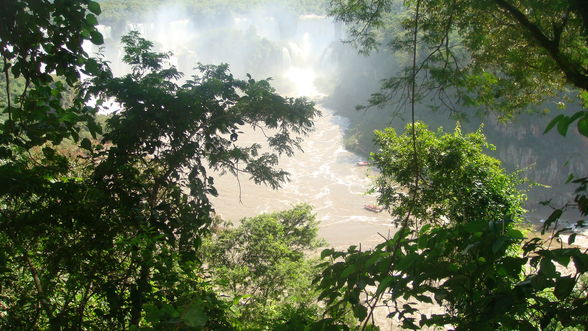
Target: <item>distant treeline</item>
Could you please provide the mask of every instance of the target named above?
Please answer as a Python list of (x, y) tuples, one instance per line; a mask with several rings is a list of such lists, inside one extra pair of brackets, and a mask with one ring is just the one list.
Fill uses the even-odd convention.
[(167, 7), (177, 6), (183, 8), (187, 14), (205, 19), (215, 19), (230, 14), (240, 14), (263, 9), (287, 9), (291, 12), (298, 14), (326, 14), (329, 0), (105, 0), (100, 2), (102, 13), (100, 17), (101, 22), (105, 22), (122, 20), (137, 14), (141, 14)]

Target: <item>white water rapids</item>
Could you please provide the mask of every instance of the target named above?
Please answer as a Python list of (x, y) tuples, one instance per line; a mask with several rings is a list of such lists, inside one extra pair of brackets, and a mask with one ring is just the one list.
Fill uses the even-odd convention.
[[(294, 157), (281, 159), (280, 166), (291, 174), (291, 181), (278, 190), (272, 190), (268, 187), (256, 185), (248, 180), (243, 174), (240, 178), (241, 188), (233, 175), (226, 175), (216, 178), (216, 185), (220, 196), (212, 200), (216, 210), (223, 218), (235, 221), (243, 217), (251, 217), (261, 213), (283, 210), (291, 207), (295, 204), (306, 202), (313, 206), (320, 223), (320, 235), (331, 245), (337, 247), (360, 244), (370, 246), (382, 241), (381, 235), (387, 236), (389, 231), (393, 232), (391, 217), (384, 212), (377, 214), (362, 208), (365, 203), (375, 203), (375, 196), (365, 194), (370, 185), (369, 173), (374, 173), (369, 168), (355, 165), (361, 159), (354, 154), (345, 150), (343, 146), (343, 130), (346, 124), (344, 119), (333, 114), (331, 110), (321, 108), (323, 116), (317, 119), (316, 128), (305, 140), (302, 146), (304, 152), (298, 152)], [(239, 139), (254, 141), (257, 133), (244, 130)]]

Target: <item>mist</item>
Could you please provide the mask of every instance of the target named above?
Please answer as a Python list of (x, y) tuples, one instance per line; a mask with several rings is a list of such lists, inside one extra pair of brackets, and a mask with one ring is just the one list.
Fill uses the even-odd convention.
[[(115, 74), (120, 75), (128, 73), (128, 67), (122, 63), (123, 50), (120, 45), (121, 36), (133, 30), (137, 31), (145, 38), (153, 42), (157, 51), (173, 53), (168, 62), (185, 74), (184, 79), (191, 76), (197, 63), (214, 64), (228, 63), (230, 70), (235, 77), (243, 79), (248, 73), (255, 79), (271, 78), (272, 84), (280, 93), (294, 97), (306, 96), (317, 100), (326, 96), (332, 91), (339, 70), (338, 57), (333, 50), (342, 47), (342, 26), (329, 17), (315, 14), (298, 14), (285, 7), (273, 6), (253, 8), (247, 13), (228, 13), (221, 19), (213, 20), (190, 16), (187, 8), (177, 5), (162, 5), (138, 16), (132, 15), (115, 21), (106, 19), (98, 27), (106, 40), (102, 51)], [(87, 48), (90, 53), (96, 53), (98, 49), (87, 44)]]
[[(105, 39), (103, 53), (116, 75), (126, 74), (129, 69), (122, 61), (123, 51), (120, 45), (120, 37), (133, 29), (154, 43), (157, 51), (173, 53), (168, 62), (184, 74), (183, 79), (190, 78), (197, 63), (210, 64), (228, 63), (231, 72), (237, 79), (245, 79), (248, 73), (255, 79), (271, 79), (271, 84), (280, 94), (290, 97), (308, 97), (323, 108), (324, 117), (318, 123), (316, 132), (305, 140), (304, 153), (299, 153), (292, 159), (282, 161), (281, 165), (292, 174), (290, 183), (283, 190), (276, 192), (241, 180), (239, 184), (230, 176), (224, 176), (219, 187), (222, 197), (215, 202), (220, 213), (230, 219), (287, 208), (297, 202), (310, 202), (323, 218), (323, 227), (328, 227), (330, 220), (335, 224), (352, 224), (365, 228), (355, 232), (362, 233), (375, 224), (382, 227), (390, 221), (362, 210), (362, 204), (372, 202), (375, 198), (363, 194), (371, 184), (364, 170), (353, 168), (356, 162), (367, 159), (376, 147), (373, 143), (373, 130), (388, 127), (403, 128), (408, 121), (400, 97), (382, 108), (358, 112), (355, 105), (366, 105), (371, 94), (378, 90), (382, 80), (398, 74), (406, 61), (401, 54), (382, 48), (367, 55), (361, 55), (348, 41), (345, 25), (326, 15), (304, 13), (282, 5), (256, 5), (241, 11), (215, 9), (211, 12), (199, 12), (175, 2), (164, 3), (143, 12), (121, 13), (115, 17), (104, 16), (99, 27)], [(492, 115), (480, 114), (474, 109), (461, 108), (465, 115), (458, 120), (465, 132), (472, 132), (484, 123), (489, 142), (497, 146), (493, 155), (501, 160), (509, 171), (523, 169), (530, 182), (548, 185), (550, 190), (537, 185), (527, 189), (531, 202), (555, 198), (556, 202), (568, 200), (570, 189), (562, 184), (569, 173), (583, 173), (588, 170), (578, 151), (585, 147), (586, 140), (572, 133), (572, 137), (565, 138), (566, 149), (553, 149), (565, 139), (552, 132), (547, 138), (541, 131), (552, 116), (522, 115), (506, 125)], [(437, 100), (429, 99), (418, 107), (417, 118), (426, 121), (432, 128), (441, 127), (451, 131), (458, 121)], [(353, 244), (366, 238), (352, 238), (347, 241), (337, 241), (337, 232), (323, 231), (323, 235), (336, 244)], [(535, 203), (528, 206), (537, 222), (547, 213)], [(254, 143), (258, 134), (245, 130), (243, 141)], [(355, 201), (352, 210), (340, 204), (336, 200)], [(341, 188), (337, 186), (349, 173), (353, 174)], [(548, 103), (540, 107), (556, 112), (555, 106)], [(99, 51), (87, 45), (90, 53)]]

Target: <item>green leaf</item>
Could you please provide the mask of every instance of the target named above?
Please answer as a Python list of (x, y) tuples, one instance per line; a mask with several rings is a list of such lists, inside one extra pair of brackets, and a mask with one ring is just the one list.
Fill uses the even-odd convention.
[(586, 112), (584, 111), (578, 111), (568, 119), (568, 123), (572, 123), (580, 118), (585, 115)]
[(367, 260), (365, 264), (367, 268), (368, 267), (371, 266), (377, 262), (381, 259), (382, 259), (383, 256), (384, 255), (379, 252), (374, 252), (372, 256)]
[(376, 291), (376, 296), (382, 293), (385, 289), (389, 287), (390, 283), (391, 285), (394, 280), (394, 277), (388, 276), (387, 275), (380, 283)]
[(98, 24), (98, 21), (95, 15), (91, 14), (88, 14), (86, 17), (86, 22), (90, 25), (94, 26)]
[(556, 250), (551, 250), (551, 253), (552, 259), (561, 265), (565, 267), (569, 264), (570, 259), (572, 250), (568, 249), (554, 249)]
[(575, 279), (569, 276), (565, 276), (567, 277), (562, 277), (558, 279), (557, 279), (554, 291), (554, 295), (560, 300), (562, 300), (569, 296), (575, 285)]
[(578, 131), (583, 135), (583, 136), (588, 137), (588, 115), (586, 115), (580, 119), (577, 124)]
[(89, 151), (93, 150), (92, 149), (92, 145), (91, 141), (87, 138), (85, 138), (81, 141), (80, 146), (80, 147)]
[(95, 30), (90, 32), (90, 40), (93, 44), (97, 45), (101, 45), (105, 42), (104, 41), (102, 34)]
[(565, 115), (561, 114), (560, 114), (550, 121), (550, 122), (547, 126), (544, 132), (545, 133), (549, 132), (558, 122), (564, 118), (565, 118)]
[(356, 271), (356, 266), (353, 264), (352, 264), (345, 268), (343, 272), (342, 272), (340, 277), (343, 279), (347, 278), (349, 276)]
[(431, 304), (433, 304), (433, 301), (431, 297), (426, 295), (417, 295), (415, 298), (420, 301), (423, 302)]
[(551, 283), (550, 283), (546, 277), (540, 274), (534, 276), (530, 279), (531, 281), (531, 286), (536, 290), (540, 291), (550, 286)]
[(354, 315), (359, 321), (363, 321), (367, 316), (368, 311), (366, 307), (360, 304), (353, 306), (353, 311)]
[(186, 324), (187, 326), (191, 327), (200, 328), (204, 326), (208, 320), (208, 316), (202, 309), (200, 303), (194, 303), (183, 313), (182, 319)]
[(88, 10), (95, 14), (96, 15), (100, 15), (101, 11), (101, 9), (99, 3), (95, 1), (91, 1), (91, 0), (88, 3)]
[(101, 71), (100, 67), (96, 60), (94, 59), (89, 59), (85, 62), (84, 67), (85, 70), (88, 74), (93, 75), (98, 75)]
[(334, 253), (334, 249), (325, 249), (321, 252), (320, 256), (322, 260), (323, 259), (328, 256), (330, 256)]
[(431, 224), (425, 224), (419, 231), (419, 235), (421, 235), (427, 232), (432, 226)]
[(464, 229), (466, 232), (473, 233), (483, 232), (486, 229), (487, 225), (485, 222), (473, 221), (464, 225)]
[(573, 233), (569, 236), (568, 241), (568, 245), (572, 245), (575, 241), (576, 236), (577, 234), (575, 233)]
[(151, 304), (146, 304), (144, 307), (145, 317), (146, 321), (150, 322), (151, 323), (155, 323), (159, 322), (161, 318), (161, 314), (158, 308), (154, 305), (150, 303)]
[(506, 242), (507, 237), (501, 236), (500, 237), (496, 239), (493, 243), (492, 248), (492, 252), (495, 254), (503, 248)]
[(525, 265), (527, 260), (523, 258), (511, 257), (506, 257), (503, 262), (502, 264), (507, 275), (511, 276), (515, 276), (521, 273), (522, 269), (522, 265), (523, 267)]
[(557, 275), (556, 269), (555, 266), (551, 260), (551, 259), (545, 257), (541, 259), (540, 266), (540, 273), (547, 277), (556, 277)]
[(584, 254), (583, 254), (578, 251), (574, 256), (573, 254), (572, 259), (576, 268), (578, 273), (584, 273), (588, 271), (588, 255)]
[(567, 135), (567, 131), (569, 127), (570, 123), (568, 118), (565, 115), (557, 124), (557, 129), (560, 134), (561, 135), (565, 137)]
[(574, 178), (574, 174), (569, 174), (565, 182), (565, 184), (567, 184), (571, 182)]
[(558, 220), (561, 216), (563, 212), (563, 210), (561, 209), (557, 209), (553, 211), (544, 223), (543, 225), (542, 232), (540, 233), (544, 234), (547, 229), (551, 226), (551, 224)]
[(508, 237), (509, 237), (513, 239), (524, 239), (525, 237), (523, 233), (519, 230), (515, 229), (509, 229), (507, 233)]

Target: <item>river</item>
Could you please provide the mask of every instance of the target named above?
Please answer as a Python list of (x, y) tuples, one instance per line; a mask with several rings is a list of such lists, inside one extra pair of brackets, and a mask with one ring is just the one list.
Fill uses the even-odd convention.
[[(256, 185), (243, 176), (239, 181), (233, 176), (228, 174), (215, 179), (220, 196), (212, 200), (217, 212), (226, 220), (237, 221), (243, 217), (250, 217), (263, 213), (287, 209), (298, 203), (307, 203), (312, 205), (320, 224), (319, 235), (333, 247), (342, 248), (352, 245), (360, 245), (370, 247), (382, 241), (382, 236), (387, 236), (396, 229), (392, 225), (391, 216), (384, 212), (376, 214), (362, 208), (364, 204), (375, 203), (376, 196), (366, 194), (371, 184), (370, 175), (374, 176), (374, 171), (368, 167), (357, 166), (356, 163), (362, 159), (343, 148), (343, 131), (347, 124), (345, 119), (333, 114), (333, 110), (319, 107), (323, 115), (315, 122), (316, 129), (307, 136), (302, 145), (303, 152), (299, 152), (292, 157), (282, 157), (280, 166), (291, 174), (290, 181), (277, 191), (265, 186)], [(244, 143), (255, 141), (258, 133), (245, 131), (240, 137)]]

